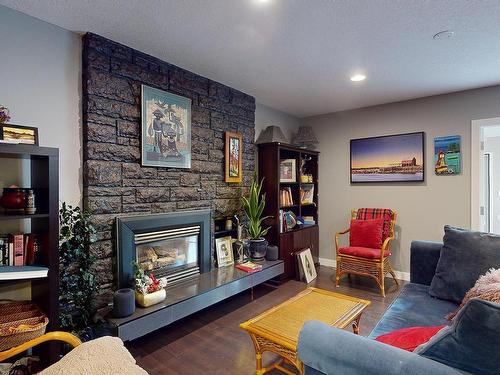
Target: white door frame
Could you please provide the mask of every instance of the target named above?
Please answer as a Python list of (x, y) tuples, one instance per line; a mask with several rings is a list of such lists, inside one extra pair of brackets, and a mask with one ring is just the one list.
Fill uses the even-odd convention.
[(500, 117), (494, 118), (471, 120), (471, 230), (480, 230), (480, 182), (482, 178), (482, 171), (481, 167), (482, 159), (482, 151), (480, 146), (481, 136), (481, 129), (490, 126), (496, 126), (500, 125)]

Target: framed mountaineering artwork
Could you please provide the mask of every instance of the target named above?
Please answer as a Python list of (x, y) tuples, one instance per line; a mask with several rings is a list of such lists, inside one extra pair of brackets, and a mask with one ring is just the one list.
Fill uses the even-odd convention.
[(141, 142), (141, 158), (143, 166), (149, 166), (173, 168), (191, 168), (191, 99), (144, 85), (141, 88), (142, 108), (141, 113), (142, 117)]

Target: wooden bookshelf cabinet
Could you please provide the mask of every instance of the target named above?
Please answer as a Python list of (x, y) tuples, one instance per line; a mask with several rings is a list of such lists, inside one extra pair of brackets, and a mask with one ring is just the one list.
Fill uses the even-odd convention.
[[(295, 266), (294, 253), (299, 250), (310, 247), (315, 263), (318, 263), (319, 257), (319, 197), (318, 193), (319, 181), (319, 171), (318, 166), (319, 152), (303, 149), (278, 142), (258, 144), (258, 170), (259, 180), (264, 177), (263, 190), (266, 194), (266, 206), (264, 214), (271, 216), (265, 223), (271, 227), (266, 238), (270, 244), (278, 245), (279, 249), (280, 259), (284, 260), (285, 266), (284, 278), (295, 278)], [(314, 224), (306, 224), (287, 231), (280, 229), (280, 210), (291, 211), (297, 216), (310, 216), (314, 218)], [(295, 172), (296, 178), (294, 182), (280, 182), (280, 162), (285, 159), (295, 159)], [(312, 203), (303, 204), (300, 199), (302, 189), (314, 187)], [(291, 192), (293, 204), (281, 206), (280, 191), (285, 188)], [(301, 182), (301, 160), (306, 160), (305, 165), (306, 173), (312, 175), (313, 182)]]
[[(41, 254), (41, 266), (48, 268), (47, 277), (36, 278), (30, 279), (32, 300), (42, 309), (49, 319), (48, 332), (59, 328), (59, 260), (58, 249), (59, 227), (59, 216), (58, 212), (59, 202), (59, 149), (31, 145), (15, 144), (0, 144), (0, 165), (7, 166), (7, 159), (26, 160), (20, 164), (19, 179), (17, 183), (20, 187), (33, 189), (35, 194), (35, 203), (37, 210), (34, 215), (27, 215), (19, 214), (13, 215), (0, 211), (0, 233), (4, 233), (8, 221), (29, 220), (30, 232), (36, 234), (39, 242), (39, 247)], [(40, 346), (40, 356), (45, 364), (55, 363), (59, 355), (59, 344), (53, 342)], [(10, 277), (10, 280), (0, 281), (4, 285), (26, 282), (26, 278), (20, 278)], [(29, 186), (24, 186), (21, 182), (21, 175), (29, 175)], [(2, 174), (7, 173), (6, 168), (0, 168), (0, 180), (4, 180)]]

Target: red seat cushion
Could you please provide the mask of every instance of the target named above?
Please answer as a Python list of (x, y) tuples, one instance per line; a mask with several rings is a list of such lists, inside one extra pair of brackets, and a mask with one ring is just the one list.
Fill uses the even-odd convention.
[(380, 336), (375, 339), (377, 341), (396, 347), (409, 351), (414, 351), (418, 346), (427, 342), (440, 330), (446, 326), (424, 327), (413, 327), (400, 329)]
[[(379, 259), (380, 257), (381, 248), (376, 249), (364, 247), (357, 247), (352, 246), (348, 247), (344, 247), (338, 249), (340, 254), (349, 255), (370, 259)], [(391, 255), (390, 251), (387, 248), (384, 253), (384, 257), (387, 257)]]
[(378, 219), (365, 220), (361, 220), (355, 219), (351, 220), (350, 229), (350, 246), (354, 247), (381, 248), (382, 244), (383, 236), (383, 232), (384, 218), (376, 218)]

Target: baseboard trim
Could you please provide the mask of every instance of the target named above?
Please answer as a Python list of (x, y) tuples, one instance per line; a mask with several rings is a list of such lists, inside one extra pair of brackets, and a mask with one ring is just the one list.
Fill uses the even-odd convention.
[(410, 273), (406, 272), (396, 271), (395, 269), (396, 278), (402, 280), (406, 281), (410, 281)]
[[(319, 263), (324, 266), (336, 268), (336, 260), (332, 259), (324, 258), (319, 258)], [(410, 273), (406, 272), (398, 271), (393, 271), (395, 272), (397, 279), (403, 280), (406, 281), (410, 281)]]
[(324, 266), (331, 267), (335, 268), (336, 266), (336, 260), (332, 259), (324, 258), (319, 258), (319, 263)]

